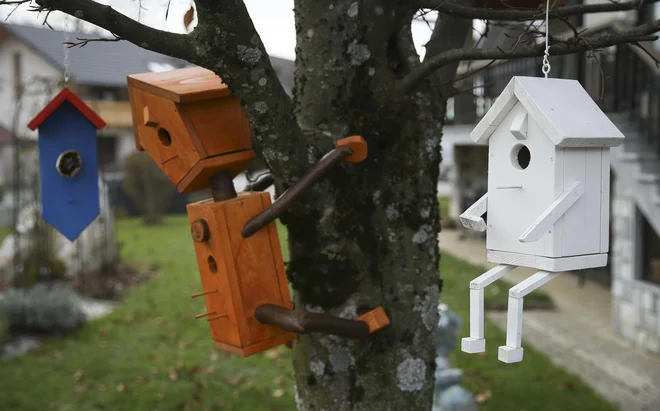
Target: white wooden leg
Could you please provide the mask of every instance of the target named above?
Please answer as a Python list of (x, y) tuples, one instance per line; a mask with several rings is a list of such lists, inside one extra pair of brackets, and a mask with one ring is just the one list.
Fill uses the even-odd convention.
[(510, 289), (508, 303), (507, 325), (506, 346), (499, 346), (498, 355), (498, 359), (503, 362), (508, 363), (513, 363), (522, 361), (523, 355), (523, 349), (521, 345), (522, 339), (522, 320), (524, 296), (539, 288), (556, 277), (560, 273), (552, 273), (540, 271)]
[(470, 337), (463, 338), (461, 344), (462, 351), (468, 353), (477, 353), (485, 351), (484, 327), (484, 288), (513, 270), (516, 266), (499, 265), (478, 277), (470, 283)]

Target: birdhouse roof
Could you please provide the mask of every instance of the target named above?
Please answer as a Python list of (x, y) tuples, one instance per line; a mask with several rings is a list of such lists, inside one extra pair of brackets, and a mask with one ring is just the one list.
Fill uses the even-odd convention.
[(128, 82), (134, 87), (178, 103), (183, 103), (230, 96), (230, 92), (228, 86), (222, 82), (221, 78), (211, 71), (200, 67), (192, 67), (161, 72), (138, 74), (128, 76)]
[(491, 135), (502, 122), (517, 102), (520, 102), (528, 114), (557, 146), (564, 147), (615, 147), (622, 143), (624, 136), (578, 82), (574, 80), (538, 78), (534, 77), (513, 77), (491, 108), (470, 134), (472, 139), (476, 144), (487, 144)]
[(66, 100), (70, 103), (98, 129), (105, 127), (106, 123), (88, 106), (74, 93), (69, 88), (63, 88), (47, 106), (31, 120), (27, 127), (34, 131), (61, 106)]

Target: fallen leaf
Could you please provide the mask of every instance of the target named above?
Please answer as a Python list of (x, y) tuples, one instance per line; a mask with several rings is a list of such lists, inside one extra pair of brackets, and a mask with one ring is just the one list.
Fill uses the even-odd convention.
[(573, 384), (570, 382), (560, 382), (558, 385), (559, 388), (564, 389), (571, 389), (573, 388)]
[(217, 361), (219, 356), (218, 357), (218, 353), (215, 351), (213, 351), (210, 355), (210, 360), (213, 361)]
[(137, 377), (137, 382), (140, 383), (145, 383), (149, 382), (149, 378), (145, 376), (141, 376)]
[(129, 315), (124, 317), (124, 322), (127, 323), (132, 323), (134, 319), (134, 317)]
[(78, 381), (82, 379), (84, 375), (84, 374), (83, 370), (80, 370), (80, 369), (75, 372), (73, 377), (75, 381)]
[(175, 371), (171, 371), (169, 374), (169, 379), (173, 382), (178, 380), (178, 373)]
[(126, 389), (125, 385), (123, 384), (119, 384), (117, 387), (117, 391), (120, 392), (120, 393), (125, 391)]
[(231, 378), (225, 379), (225, 381), (228, 385), (233, 386), (235, 386), (239, 384), (243, 379), (242, 377), (239, 377), (235, 378)]
[(190, 345), (186, 342), (182, 341), (178, 343), (180, 344), (178, 345), (180, 349), (184, 349), (188, 347)]
[(192, 22), (194, 18), (195, 13), (195, 9), (192, 5), (189, 10), (185, 13), (184, 18), (184, 23), (186, 30), (188, 30), (190, 25)]
[(272, 396), (276, 398), (278, 398), (284, 395), (284, 390), (282, 389), (277, 389), (273, 391), (272, 392)]
[(284, 379), (281, 377), (277, 377), (274, 381), (275, 384), (279, 386), (280, 386), (284, 383)]
[(478, 404), (483, 404), (492, 398), (492, 393), (489, 389), (485, 391), (476, 395), (475, 399)]
[(100, 331), (101, 335), (105, 337), (109, 336), (111, 332), (111, 328), (109, 327), (104, 327), (100, 329)]

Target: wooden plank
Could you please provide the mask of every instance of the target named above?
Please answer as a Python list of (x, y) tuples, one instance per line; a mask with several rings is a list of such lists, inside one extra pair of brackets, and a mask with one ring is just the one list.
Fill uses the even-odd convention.
[(488, 250), (487, 258), (490, 263), (520, 266), (534, 268), (545, 271), (556, 272), (570, 271), (588, 268), (592, 268), (603, 267), (607, 265), (608, 254), (596, 254), (585, 256), (578, 256), (559, 258), (552, 258), (498, 251)]
[(566, 149), (565, 180), (568, 184), (573, 181), (581, 181), (584, 188), (584, 194), (567, 211), (561, 219), (564, 230), (561, 257), (580, 255), (595, 254), (599, 253), (601, 229), (600, 219), (601, 205), (601, 147), (589, 148)]
[(461, 222), (464, 227), (472, 230), (481, 232), (485, 231), (487, 227), (485, 222), (482, 217), (487, 211), (487, 207), (488, 193), (486, 193), (462, 214), (461, 214), (459, 218)]
[(281, 249), (272, 250), (271, 245), (271, 239), (267, 230), (263, 230), (246, 239), (242, 237), (241, 230), (245, 223), (253, 216), (263, 211), (262, 195), (268, 193), (248, 193), (236, 199), (222, 202), (229, 239), (235, 266), (235, 271), (240, 294), (233, 297), (242, 301), (243, 309), (243, 320), (247, 327), (247, 334), (243, 336), (242, 341), (243, 346), (251, 345), (257, 342), (271, 338), (285, 331), (270, 325), (264, 325), (255, 318), (254, 313), (257, 307), (264, 304), (289, 305), (291, 300), (284, 302), (282, 296), (277, 270), (274, 263), (274, 253), (281, 253)]
[(287, 343), (298, 338), (295, 333), (288, 333), (288, 332), (266, 340), (260, 341), (251, 345), (243, 347), (238, 347), (220, 342), (215, 343), (216, 347), (225, 351), (233, 353), (243, 357), (247, 357)]
[[(227, 275), (226, 262), (218, 248), (222, 248), (227, 241), (221, 238), (221, 231), (215, 229), (218, 225), (212, 203), (202, 202), (188, 205), (187, 210), (190, 223), (198, 219), (204, 219), (211, 229), (212, 233), (207, 242), (194, 242), (196, 257), (202, 285), (207, 312), (212, 313), (208, 319), (215, 318), (209, 324), (214, 341), (223, 341), (230, 344), (240, 345), (240, 338), (236, 324), (236, 318)], [(215, 273), (211, 272), (209, 264), (209, 257), (213, 257), (217, 268)]]
[(252, 137), (249, 122), (237, 98), (233, 97), (193, 102), (179, 105), (182, 116), (190, 121), (190, 127), (196, 135), (207, 156), (214, 156), (252, 149)]
[(130, 86), (140, 89), (174, 102), (180, 103), (226, 97), (230, 95), (229, 89), (216, 74), (209, 70), (199, 67), (193, 67), (160, 72), (137, 74), (128, 76), (128, 82)]
[[(136, 123), (138, 146), (144, 149), (176, 186), (200, 160), (200, 156), (191, 140), (191, 136), (177, 111), (176, 106), (172, 102), (153, 95), (148, 94), (140, 90), (134, 90), (133, 95), (132, 109)], [(156, 121), (160, 127), (150, 127), (146, 125), (144, 117), (145, 107), (153, 118), (149, 118), (150, 122)]]
[(600, 235), (600, 253), (606, 253), (609, 251), (610, 211), (610, 148), (601, 148), (601, 185), (600, 200), (601, 204), (600, 219)]
[(526, 140), (528, 132), (528, 116), (527, 112), (521, 112), (516, 115), (510, 128), (511, 133), (513, 134), (516, 139), (521, 140)]
[(253, 150), (247, 150), (220, 156), (212, 157), (203, 159), (193, 166), (181, 181), (177, 184), (177, 188), (181, 193), (195, 191), (209, 187), (209, 178), (214, 174), (223, 170), (227, 170), (231, 172), (233, 178), (246, 168), (255, 159), (255, 154)]
[[(281, 305), (289, 309), (293, 309), (286, 272), (282, 255), (280, 241), (276, 223), (274, 222), (266, 227), (272, 251), (273, 265), (276, 271), (282, 301)], [(262, 209), (266, 209), (272, 204), (270, 194), (266, 192), (261, 193)]]
[[(553, 198), (557, 198), (565, 191), (565, 174), (564, 169), (566, 157), (566, 149), (560, 148), (556, 148), (554, 158), (553, 156), (554, 170), (554, 187)], [(555, 258), (562, 257), (563, 247), (563, 242), (564, 222), (562, 218), (554, 224), (550, 237), (545, 244), (545, 256)]]
[(524, 243), (536, 241), (551, 228), (554, 223), (583, 195), (584, 191), (582, 183), (578, 181), (572, 184), (566, 192), (561, 196), (542, 214), (538, 218), (521, 236), (519, 240)]

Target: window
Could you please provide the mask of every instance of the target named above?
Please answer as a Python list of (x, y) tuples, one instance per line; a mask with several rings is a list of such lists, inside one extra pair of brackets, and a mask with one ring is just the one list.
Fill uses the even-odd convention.
[(101, 136), (97, 139), (98, 161), (98, 166), (101, 171), (117, 171), (114, 169), (118, 166), (117, 157), (117, 140), (116, 136)]
[(17, 102), (20, 99), (22, 90), (22, 57), (20, 53), (16, 52), (13, 56), (13, 81), (14, 97)]
[(638, 212), (640, 223), (638, 226), (640, 229), (640, 234), (642, 246), (641, 249), (641, 262), (640, 267), (642, 280), (660, 285), (660, 237), (642, 214)]

